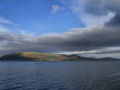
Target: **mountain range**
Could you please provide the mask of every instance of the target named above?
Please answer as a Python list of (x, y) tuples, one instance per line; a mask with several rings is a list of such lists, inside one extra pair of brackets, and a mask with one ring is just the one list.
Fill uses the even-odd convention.
[(53, 54), (45, 53), (31, 52), (17, 52), (19, 53), (14, 53), (6, 55), (0, 57), (0, 60), (17, 61), (66, 61), (79, 60), (77, 61), (84, 60), (98, 60), (96, 61), (105, 60), (120, 60), (115, 58), (110, 57), (100, 58), (94, 58), (84, 57), (77, 55), (73, 54), (69, 55), (59, 54)]

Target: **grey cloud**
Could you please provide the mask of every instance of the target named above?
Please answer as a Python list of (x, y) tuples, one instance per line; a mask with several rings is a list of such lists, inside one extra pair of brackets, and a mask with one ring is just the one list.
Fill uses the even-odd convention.
[(33, 51), (44, 52), (48, 52), (71, 51), (83, 51), (92, 50), (101, 49), (114, 46), (120, 46), (120, 37), (119, 35), (120, 31), (120, 27), (116, 26), (117, 27), (112, 27), (101, 25), (95, 27), (80, 29), (74, 29), (68, 32), (65, 32), (61, 34), (50, 34), (37, 37), (28, 37), (21, 35), (9, 33), (2, 35), (4, 34), (0, 34), (0, 41), (2, 41), (0, 45), (0, 53), (8, 53), (22, 51)]
[(86, 3), (85, 8), (86, 12), (91, 14), (99, 16), (104, 15), (106, 15), (109, 11), (107, 7), (106, 6), (105, 0), (104, 1), (102, 0), (86, 0)]
[(116, 14), (110, 21), (106, 23), (106, 25), (117, 26), (115, 25), (120, 25), (120, 0), (86, 0), (86, 4), (85, 8), (86, 12), (96, 16), (102, 16), (106, 15), (110, 12), (112, 12)]
[(119, 12), (120, 6), (120, 1), (118, 0), (86, 0), (86, 4), (85, 8), (86, 6), (86, 11), (92, 14), (99, 15), (103, 15), (108, 13), (109, 12), (117, 12), (115, 13)]
[(110, 21), (106, 23), (106, 25), (113, 26), (119, 26), (120, 24), (120, 13), (117, 13)]

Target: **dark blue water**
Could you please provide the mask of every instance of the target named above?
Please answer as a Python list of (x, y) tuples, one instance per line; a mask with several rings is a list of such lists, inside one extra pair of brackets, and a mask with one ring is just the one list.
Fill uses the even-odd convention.
[(0, 90), (120, 90), (120, 63), (117, 61), (94, 61), (90, 62), (0, 62)]

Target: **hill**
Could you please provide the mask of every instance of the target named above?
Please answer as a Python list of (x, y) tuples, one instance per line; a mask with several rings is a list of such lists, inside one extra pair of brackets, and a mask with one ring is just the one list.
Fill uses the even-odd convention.
[(70, 55), (56, 54), (41, 53), (35, 52), (21, 52), (17, 53), (14, 53), (2, 56), (1, 58), (0, 56), (0, 60), (5, 60), (14, 61), (18, 60), (19, 61), (32, 61), (30, 60), (39, 61), (58, 61), (73, 60), (93, 60), (91, 61), (96, 60), (98, 61), (103, 60), (120, 60), (118, 59), (117, 59), (109, 57), (103, 58), (98, 58), (100, 59), (94, 58), (82, 57), (74, 54)]
[(13, 53), (8, 55), (3, 55), (5, 56), (0, 57), (0, 60), (37, 60), (50, 61), (63, 60), (74, 60), (79, 59), (79, 56), (75, 55), (69, 55), (55, 54), (42, 53), (34, 52), (21, 52), (17, 53)]

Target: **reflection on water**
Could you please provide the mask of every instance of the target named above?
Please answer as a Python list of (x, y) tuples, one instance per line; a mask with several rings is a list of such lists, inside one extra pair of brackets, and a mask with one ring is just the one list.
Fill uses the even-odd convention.
[(94, 61), (90, 62), (0, 62), (0, 90), (120, 90), (120, 63), (117, 61), (98, 61), (100, 62)]

